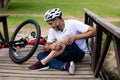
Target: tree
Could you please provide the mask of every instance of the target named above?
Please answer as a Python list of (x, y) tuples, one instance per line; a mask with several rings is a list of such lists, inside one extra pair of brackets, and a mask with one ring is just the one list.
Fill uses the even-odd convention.
[(0, 9), (8, 9), (10, 2), (10, 0), (0, 0)]

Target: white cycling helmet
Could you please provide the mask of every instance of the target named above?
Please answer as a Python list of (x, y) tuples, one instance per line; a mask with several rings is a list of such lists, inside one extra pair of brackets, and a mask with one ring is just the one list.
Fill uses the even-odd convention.
[(57, 17), (61, 17), (62, 13), (59, 8), (53, 8), (55, 9), (51, 9), (46, 12), (44, 16), (44, 20), (47, 21), (52, 20)]

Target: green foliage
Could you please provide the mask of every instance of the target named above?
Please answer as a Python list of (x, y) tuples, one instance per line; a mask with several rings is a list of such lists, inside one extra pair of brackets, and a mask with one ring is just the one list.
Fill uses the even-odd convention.
[(61, 8), (62, 12), (63, 10), (64, 15), (72, 15), (82, 17), (84, 15), (84, 11), (81, 9), (86, 8), (87, 8), (97, 14), (104, 17), (120, 17), (120, 9), (119, 0), (73, 0), (75, 1), (71, 0), (11, 0), (10, 6), (9, 6), (8, 10), (6, 10), (0, 11), (0, 13), (12, 13), (12, 14), (16, 13), (27, 14), (25, 13), (30, 14), (41, 14), (45, 13), (46, 10), (57, 7)]

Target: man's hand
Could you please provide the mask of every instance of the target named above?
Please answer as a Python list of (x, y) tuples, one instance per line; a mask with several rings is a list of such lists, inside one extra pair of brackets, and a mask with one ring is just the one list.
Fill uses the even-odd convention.
[(67, 45), (71, 45), (75, 40), (75, 36), (71, 35), (67, 35)]
[(62, 49), (63, 47), (59, 44), (55, 42), (56, 43), (51, 44), (50, 46), (52, 50), (58, 51)]

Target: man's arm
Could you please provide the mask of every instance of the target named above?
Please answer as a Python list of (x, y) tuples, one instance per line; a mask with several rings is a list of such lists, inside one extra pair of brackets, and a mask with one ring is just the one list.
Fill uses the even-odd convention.
[(47, 42), (44, 46), (44, 50), (47, 51), (55, 50), (56, 51), (61, 50), (63, 47), (61, 41), (59, 44), (59, 41), (55, 41), (57, 42), (51, 43)]
[(95, 36), (95, 30), (91, 27), (89, 27), (88, 31), (84, 33), (75, 35), (74, 36), (68, 35), (68, 38), (67, 45), (71, 45), (74, 41), (80, 39), (84, 39), (89, 38)]
[(95, 36), (95, 31), (93, 27), (89, 27), (88, 31), (82, 34), (78, 34), (75, 36), (75, 40), (82, 39), (90, 38), (91, 37)]
[(57, 51), (62, 50), (65, 45), (67, 45), (67, 42), (69, 38), (66, 34), (66, 36), (64, 36), (59, 40), (52, 43), (47, 42), (44, 47), (44, 50), (47, 51), (51, 51), (52, 50)]
[(53, 43), (46, 42), (46, 44), (44, 46), (44, 50), (47, 51), (51, 51), (51, 47), (49, 46)]

